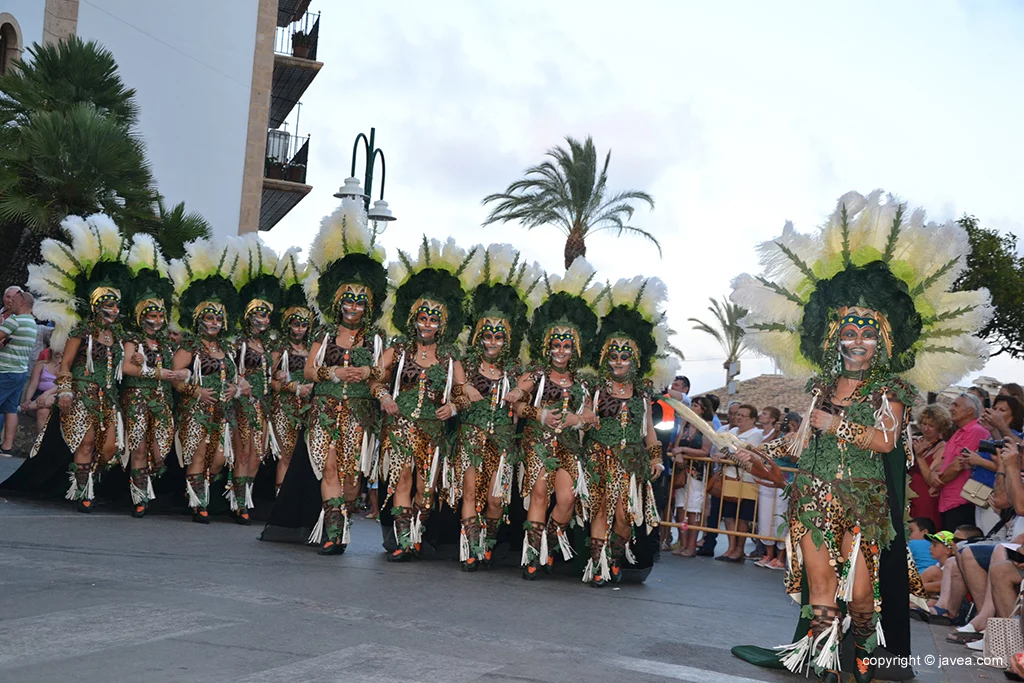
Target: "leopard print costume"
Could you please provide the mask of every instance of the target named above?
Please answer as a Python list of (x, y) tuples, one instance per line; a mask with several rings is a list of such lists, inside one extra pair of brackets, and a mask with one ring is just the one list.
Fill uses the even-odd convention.
[[(306, 412), (308, 412), (309, 398), (299, 398), (293, 391), (275, 391), (272, 398), (270, 418), (279, 448), (280, 457), (285, 458), (290, 457), (297, 443), (299, 434), (305, 422)], [(304, 371), (307, 355), (299, 353), (287, 343), (283, 348), (288, 350), (288, 368), (283, 368), (288, 374), (288, 381), (305, 385)]]
[[(172, 450), (174, 443), (174, 426), (172, 414), (172, 387), (169, 381), (131, 377), (125, 376), (121, 397), (125, 417), (126, 437), (125, 453), (132, 454), (145, 443), (148, 454), (155, 445), (161, 463)], [(150, 348), (145, 340), (137, 340), (136, 344), (139, 351), (145, 355), (147, 367), (152, 368), (159, 367), (171, 369), (171, 354), (169, 349)]]
[[(246, 347), (244, 358), (238, 358), (244, 365), (239, 375), (248, 381), (252, 390), (251, 396), (240, 396), (235, 406), (236, 413), (237, 433), (242, 443), (254, 443), (258, 461), (262, 464), (270, 451), (270, 432), (267, 415), (270, 402), (270, 388), (268, 374), (270, 366), (269, 355), (264, 344), (263, 351), (258, 351), (250, 346)], [(236, 352), (241, 356), (241, 349)]]

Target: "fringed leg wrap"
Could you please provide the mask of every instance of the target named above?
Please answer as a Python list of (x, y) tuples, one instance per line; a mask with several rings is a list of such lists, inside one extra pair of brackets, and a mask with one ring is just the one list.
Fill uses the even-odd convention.
[(556, 551), (561, 553), (563, 560), (567, 562), (571, 560), (574, 555), (567, 534), (569, 523), (558, 523), (553, 518), (549, 518), (546, 529), (547, 537), (547, 545), (551, 554), (552, 560)]
[(582, 580), (585, 583), (592, 583), (599, 586), (605, 584), (611, 577), (608, 554), (606, 547), (606, 539), (591, 537), (590, 552), (590, 558), (586, 566)]
[(493, 555), (493, 551), (497, 543), (498, 532), (502, 521), (502, 517), (493, 518), (485, 517), (483, 528), (481, 532), (483, 550), (483, 554), (482, 558), (485, 563), (489, 563), (492, 559)]
[(537, 568), (540, 557), (541, 545), (545, 527), (544, 523), (538, 522), (526, 521), (525, 528), (521, 566), (528, 567)]
[(92, 500), (93, 496), (93, 467), (92, 463), (81, 464), (73, 463), (68, 468), (70, 485), (65, 497), (68, 501), (73, 501)]
[(150, 481), (150, 470), (146, 468), (144, 469), (132, 469), (130, 473), (130, 492), (134, 506), (147, 506), (151, 498), (152, 485)]
[(475, 515), (461, 520), (460, 547), (460, 560), (465, 568), (476, 563), (484, 558), (485, 541), (479, 518)]
[(322, 555), (334, 555), (343, 553), (347, 545), (347, 529), (348, 519), (342, 498), (337, 497), (323, 501), (320, 518), (310, 537), (310, 542), (318, 542), (320, 546), (318, 553)]
[(342, 512), (342, 518), (343, 526), (341, 538), (341, 543), (347, 547), (351, 540), (351, 529), (352, 521), (356, 513), (357, 505), (357, 501), (351, 501), (346, 503)]
[(413, 549), (413, 542), (411, 538), (412, 508), (408, 507), (396, 506), (394, 509), (394, 531), (397, 544), (399, 549), (407, 551)]
[(203, 473), (186, 474), (186, 492), (188, 499), (188, 505), (198, 511), (206, 508), (208, 503), (207, 496), (208, 492), (206, 479)]
[(851, 631), (855, 644), (855, 671), (854, 676), (856, 683), (866, 683), (873, 678), (875, 666), (867, 659), (878, 645), (884, 645), (884, 638), (879, 638), (881, 620), (876, 618), (876, 613), (872, 611), (863, 612), (852, 609), (848, 605), (847, 612)]
[(431, 513), (431, 509), (427, 507), (415, 502), (410, 510), (411, 523), (410, 528), (410, 537), (412, 544), (412, 548), (418, 553), (423, 539), (423, 530)]
[(839, 671), (839, 644), (842, 633), (839, 608), (822, 605), (811, 605), (813, 613), (808, 633), (796, 642), (789, 645), (776, 647), (781, 663), (789, 670), (798, 673), (813, 666), (817, 673), (826, 670)]

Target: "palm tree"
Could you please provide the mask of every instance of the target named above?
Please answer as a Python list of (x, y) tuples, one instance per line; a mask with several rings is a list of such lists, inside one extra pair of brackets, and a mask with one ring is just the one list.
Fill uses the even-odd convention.
[(158, 201), (159, 217), (159, 225), (154, 233), (154, 237), (160, 245), (165, 257), (169, 259), (182, 258), (185, 253), (185, 245), (193, 240), (210, 237), (211, 231), (209, 223), (197, 212), (185, 213), (185, 206), (183, 202), (179, 203), (168, 210), (164, 203), (164, 198), (160, 197)]
[(707, 333), (717, 340), (727, 355), (723, 366), (727, 374), (726, 384), (730, 382), (729, 366), (740, 358), (746, 348), (744, 328), (738, 323), (748, 313), (746, 309), (733, 303), (728, 298), (724, 297), (721, 303), (714, 299), (709, 299), (712, 304), (708, 308), (716, 320), (712, 325), (695, 318), (689, 318), (688, 321), (695, 323), (693, 329)]
[(96, 45), (73, 37), (56, 45), (30, 47), (31, 61), (21, 62), (0, 78), (0, 241), (10, 247), (0, 252), (0, 286), (25, 283), (28, 265), (38, 259), (41, 240), (60, 236), (59, 223), (68, 214), (106, 213), (129, 231), (155, 231), (158, 226), (155, 211), (157, 196), (141, 139), (130, 132), (137, 114), (133, 91), (121, 82), (112, 54)]
[(543, 225), (552, 225), (565, 234), (564, 263), (567, 270), (578, 256), (586, 256), (586, 239), (592, 234), (605, 230), (615, 230), (618, 236), (626, 233), (641, 236), (656, 246), (660, 256), (661, 248), (657, 239), (648, 231), (628, 224), (634, 212), (633, 201), (644, 202), (653, 210), (654, 200), (649, 194), (636, 190), (621, 191), (606, 197), (608, 169), (611, 152), (607, 153), (602, 167), (598, 168), (597, 153), (592, 139), (589, 135), (582, 144), (570, 136), (565, 138), (569, 149), (557, 145), (546, 152), (550, 159), (525, 170), (525, 177), (510, 184), (504, 193), (487, 195), (482, 204), (496, 203), (483, 225), (518, 220), (528, 229)]

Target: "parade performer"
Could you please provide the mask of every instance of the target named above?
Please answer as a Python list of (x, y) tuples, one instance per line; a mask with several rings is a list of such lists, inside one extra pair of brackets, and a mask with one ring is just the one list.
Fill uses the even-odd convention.
[[(519, 483), (527, 514), (522, 556), (523, 579), (536, 580), (540, 566), (549, 571), (558, 550), (567, 562), (572, 556), (571, 545), (566, 533), (575, 511), (577, 526), (582, 527), (588, 512), (589, 498), (583, 464), (580, 432), (585, 422), (594, 420), (590, 405), (589, 386), (579, 372), (586, 362), (587, 343), (595, 337), (599, 320), (593, 309), (601, 295), (602, 286), (591, 286), (595, 270), (583, 259), (578, 257), (563, 277), (553, 276), (544, 278), (544, 301), (534, 313), (529, 334), (531, 359), (536, 365), (518, 379), (517, 388), (525, 401), (517, 402), (517, 413), (525, 422), (520, 439)], [(556, 499), (549, 519), (548, 510), (552, 493)]]
[(57, 379), (61, 433), (75, 460), (70, 469), (70, 485), (65, 498), (76, 502), (79, 512), (91, 512), (97, 475), (124, 447), (124, 423), (120, 406), (118, 384), (121, 378), (124, 336), (119, 324), (122, 294), (130, 279), (130, 273), (122, 260), (123, 236), (111, 219), (101, 213), (84, 218), (69, 215), (61, 224), (62, 231), (70, 238), (70, 245), (53, 239), (44, 240), (41, 246), (43, 263), (29, 267), (28, 287), (40, 296), (33, 314), (56, 323), (50, 346), (65, 351)]
[(239, 263), (233, 280), (239, 289), (239, 302), (243, 312), (238, 321), (240, 333), (234, 345), (237, 374), (235, 381), (241, 394), (235, 405), (235, 428), (233, 435), (234, 462), (229, 474), (225, 494), (237, 523), (249, 526), (253, 483), (259, 467), (271, 451), (281, 452), (269, 419), (271, 404), (271, 331), (280, 315), (281, 284), (276, 271), (278, 256), (253, 233), (238, 238)]
[(189, 380), (174, 384), (179, 393), (177, 409), (175, 449), (181, 465), (186, 470), (186, 493), (195, 523), (209, 524), (210, 481), (218, 476), (226, 463), (230, 469), (234, 462), (232, 443), (235, 411), (234, 404), (239, 393), (236, 378), (237, 374), (232, 345), (227, 341), (227, 331), (238, 316), (238, 293), (230, 278), (239, 264), (238, 252), (227, 243), (202, 239), (187, 244), (185, 257), (171, 262), (169, 269), (178, 299), (178, 321), (183, 333), (182, 342), (173, 359), (173, 370), (192, 370)]
[(187, 381), (190, 370), (173, 370), (173, 349), (168, 334), (168, 313), (173, 297), (173, 284), (169, 278), (168, 267), (152, 236), (141, 233), (134, 236), (125, 261), (132, 274), (124, 298), (127, 326), (121, 399), (125, 424), (125, 457), (130, 458), (130, 492), (132, 497), (134, 517), (143, 517), (151, 500), (155, 498), (152, 481), (164, 471), (164, 461), (174, 446), (173, 396), (171, 383)]
[(464, 326), (464, 290), (459, 278), (476, 252), (465, 253), (450, 240), (443, 246), (437, 241), (424, 239), (416, 260), (399, 250), (399, 262), (393, 263), (392, 281), (398, 285), (393, 296), (392, 324), (401, 334), (383, 354), (381, 364), (387, 384), (374, 387), (373, 392), (384, 412), (380, 446), (381, 474), (386, 480), (387, 491), (381, 502), (383, 508), (390, 499), (394, 501), (394, 530), (397, 547), (388, 557), (388, 561), (406, 561), (419, 552), (424, 527), (434, 507), (436, 486), (451, 478), (445, 423), (458, 412), (469, 408), (469, 400), (465, 393), (465, 377), (453, 344)]
[(584, 428), (586, 457), (589, 479), (591, 531), (590, 557), (582, 580), (597, 587), (620, 581), (623, 561), (636, 564), (631, 547), (636, 540), (635, 527), (644, 527), (649, 534), (659, 521), (651, 482), (663, 472), (662, 447), (653, 428), (651, 406), (655, 386), (667, 386), (675, 375), (677, 364), (658, 351), (667, 345), (668, 333), (660, 307), (666, 299), (666, 287), (658, 278), (638, 279), (620, 280), (601, 302), (613, 306), (602, 319), (594, 347), (594, 367), (598, 368), (601, 381), (594, 393), (592, 402), (594, 414)]
[(479, 279), (472, 293), (469, 346), (463, 364), (466, 376), (464, 391), (471, 404), (458, 416), (459, 426), (452, 456), (453, 472), (447, 492), (450, 506), (461, 511), (460, 560), (464, 571), (475, 571), (480, 564), (490, 564), (500, 525), (507, 520), (507, 508), (511, 496), (513, 473), (515, 425), (510, 405), (521, 398), (523, 391), (512, 387), (521, 373), (518, 362), (521, 343), (527, 330), (530, 296), (537, 292), (542, 272), (535, 263), (532, 267), (520, 262), (520, 254), (509, 245), (492, 245), (477, 252), (478, 266), (474, 261), (470, 277)]
[(966, 233), (954, 223), (925, 225), (922, 209), (908, 215), (904, 204), (877, 191), (867, 197), (848, 192), (817, 236), (799, 235), (788, 223), (780, 238), (760, 246), (764, 276), (741, 275), (734, 283), (733, 301), (751, 311), (743, 321), (748, 345), (774, 360), (787, 374), (814, 375), (808, 384), (812, 402), (791, 450), (800, 468), (789, 488), (787, 592), (803, 605), (794, 643), (771, 650), (748, 647), (733, 648), (734, 654), (757, 664), (798, 670), (813, 668), (823, 681), (839, 681), (839, 647), (847, 627), (853, 632), (856, 681), (870, 681), (875, 669), (867, 658), (879, 645), (902, 657), (910, 654), (908, 597), (921, 592), (910, 580), (904, 534), (905, 479), (908, 462), (902, 433), (918, 390), (937, 391), (985, 364), (986, 343), (973, 335), (992, 314), (987, 291), (947, 291), (964, 268), (970, 249)]
[(379, 386), (382, 375), (379, 365), (384, 340), (377, 326), (388, 290), (383, 248), (374, 245), (362, 199), (344, 198), (341, 207), (325, 218), (310, 250), (309, 275), (305, 282), (307, 301), (326, 325), (317, 333), (305, 363), (304, 379), (314, 383), (308, 426), (307, 443), (310, 463), (319, 483), (323, 507), (309, 540), (320, 545), (319, 554), (334, 555), (345, 552), (360, 490), (360, 477), (376, 478), (374, 458), (379, 422), (378, 402), (370, 391)]
[(306, 276), (306, 267), (298, 263), (298, 247), (287, 250), (279, 262), (278, 272), (282, 293), (280, 323), (280, 338), (272, 355), (274, 372), (271, 386), (273, 393), (270, 415), (275, 440), (271, 442), (277, 462), (274, 492), (279, 492), (287, 472), (293, 452), (306, 421), (313, 384), (304, 379), (304, 368), (309, 355), (312, 332), (313, 314), (306, 301), (303, 281)]

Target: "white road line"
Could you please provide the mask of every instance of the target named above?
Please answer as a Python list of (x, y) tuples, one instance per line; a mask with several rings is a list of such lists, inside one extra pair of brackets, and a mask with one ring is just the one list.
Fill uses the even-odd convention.
[(660, 676), (667, 678), (695, 683), (763, 683), (763, 679), (755, 679), (732, 675), (688, 666), (671, 664), (650, 660), (627, 657), (606, 658), (606, 662), (616, 667), (632, 671)]
[(234, 679), (235, 683), (272, 683), (289, 680), (307, 683), (349, 683), (354, 680), (370, 683), (403, 683), (407, 681), (417, 681), (423, 683), (470, 683), (488, 675), (504, 666), (464, 658), (447, 656), (405, 648), (367, 644), (363, 644), (256, 673), (240, 678)]
[(121, 603), (56, 612), (37, 616), (0, 621), (0, 668), (11, 668), (73, 657), (111, 648), (136, 645), (210, 630), (241, 623), (200, 612), (139, 603)]

